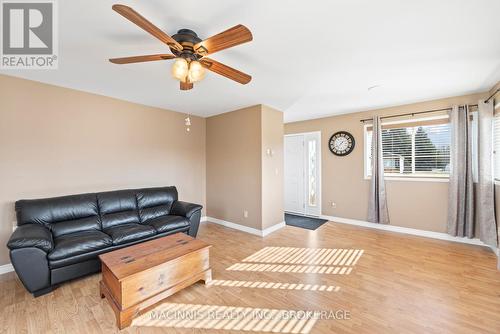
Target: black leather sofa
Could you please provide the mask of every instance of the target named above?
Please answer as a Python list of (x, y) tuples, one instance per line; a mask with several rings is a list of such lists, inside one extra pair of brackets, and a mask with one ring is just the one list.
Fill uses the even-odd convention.
[(18, 227), (12, 235), (7, 245), (10, 250), (10, 258), (15, 271), (28, 291), (36, 297), (49, 292), (60, 283), (82, 276), (100, 271), (99, 254), (182, 231), (194, 237), (197, 233), (201, 215), (201, 205), (178, 201), (177, 188), (173, 187), (134, 189), (74, 195), (52, 198), (16, 201), (15, 206)]

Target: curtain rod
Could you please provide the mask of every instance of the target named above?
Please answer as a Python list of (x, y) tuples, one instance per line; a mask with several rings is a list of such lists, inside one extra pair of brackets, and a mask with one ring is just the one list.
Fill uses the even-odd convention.
[(488, 101), (491, 100), (499, 91), (500, 93), (500, 88), (498, 88), (495, 92), (484, 101), (486, 103), (490, 102)]
[[(409, 113), (395, 115), (385, 116), (380, 118), (382, 119), (393, 118), (397, 117), (410, 116), (416, 116), (414, 115), (429, 113), (443, 111), (449, 111), (453, 109), (450, 106), (449, 108), (435, 109)], [(372, 118), (367, 118), (369, 119), (363, 119), (359, 121), (361, 122), (372, 121)], [(478, 107), (477, 103), (472, 105), (467, 105), (470, 107)]]

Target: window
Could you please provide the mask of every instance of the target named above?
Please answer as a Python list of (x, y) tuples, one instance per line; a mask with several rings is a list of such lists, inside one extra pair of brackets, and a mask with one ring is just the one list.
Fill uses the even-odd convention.
[(495, 181), (500, 181), (500, 114), (496, 114), (494, 118), (493, 128), (494, 134), (493, 148), (494, 152), (494, 175)]
[(308, 196), (309, 206), (316, 207), (316, 197), (317, 182), (316, 178), (317, 172), (316, 168), (317, 164), (316, 157), (317, 157), (316, 146), (317, 140), (308, 140), (308, 175)]
[[(444, 178), (449, 177), (450, 165), (450, 153), (451, 131), (447, 115), (432, 117), (415, 120), (398, 121), (382, 123), (382, 146), (385, 175), (389, 177), (429, 177)], [(365, 125), (365, 176), (371, 176), (371, 150), (372, 130), (371, 125)]]

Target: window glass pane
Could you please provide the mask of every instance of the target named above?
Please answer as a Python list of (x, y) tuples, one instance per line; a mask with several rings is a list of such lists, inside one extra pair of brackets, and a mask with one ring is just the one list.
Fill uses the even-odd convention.
[(442, 125), (422, 126), (414, 129), (415, 133), (415, 173), (423, 174), (421, 173), (448, 175), (450, 170), (450, 143), (451, 139), (450, 124), (440, 124)]
[(412, 172), (412, 142), (413, 128), (396, 128), (392, 129), (382, 130), (382, 145), (384, 164), (384, 172), (388, 173), (407, 174)]
[(366, 176), (367, 176), (371, 175), (372, 161), (372, 131), (368, 130), (366, 130), (365, 141), (366, 149), (365, 147), (366, 157), (366, 164), (365, 162), (366, 170)]
[[(385, 174), (391, 176), (449, 176), (450, 166), (450, 155), (451, 129), (449, 123), (439, 123), (433, 124), (428, 121), (424, 123), (416, 121), (411, 123), (410, 127), (407, 121), (405, 125), (398, 128), (396, 124), (392, 124), (390, 128), (382, 128), (382, 148)], [(366, 149), (367, 175), (371, 175), (371, 131), (366, 130), (365, 137)]]
[(317, 184), (316, 176), (317, 172), (317, 164), (316, 157), (317, 159), (316, 144), (316, 140), (310, 140), (308, 143), (308, 169), (309, 173), (308, 178), (308, 191), (309, 195), (308, 198), (309, 206), (316, 206), (317, 196), (317, 190), (316, 192)]

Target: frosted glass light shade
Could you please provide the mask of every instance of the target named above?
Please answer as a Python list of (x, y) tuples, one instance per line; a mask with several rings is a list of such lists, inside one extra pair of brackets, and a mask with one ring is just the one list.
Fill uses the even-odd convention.
[(196, 61), (191, 61), (189, 65), (189, 72), (188, 77), (190, 82), (196, 82), (202, 80), (205, 76), (206, 72), (204, 67), (202, 66), (200, 62)]
[(181, 81), (185, 81), (187, 75), (188, 75), (189, 70), (188, 62), (183, 58), (176, 58), (172, 66), (172, 73), (173, 77)]

